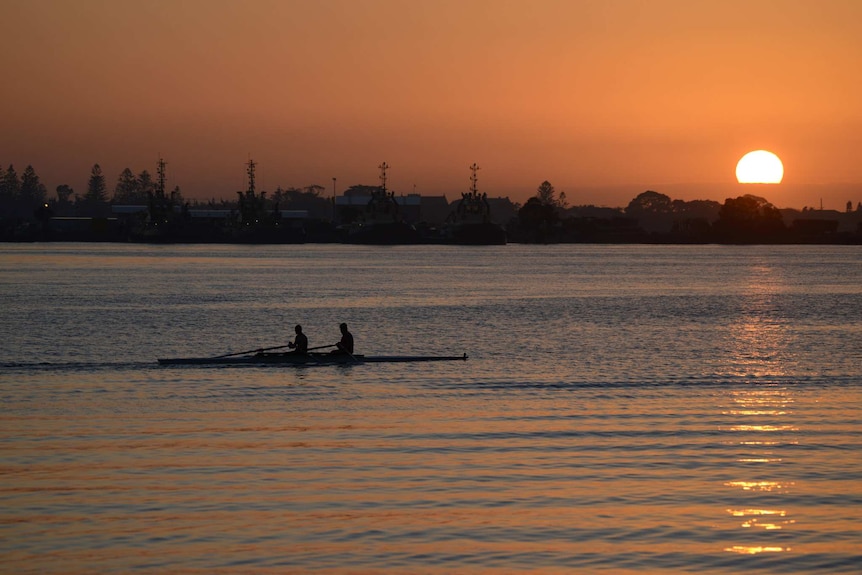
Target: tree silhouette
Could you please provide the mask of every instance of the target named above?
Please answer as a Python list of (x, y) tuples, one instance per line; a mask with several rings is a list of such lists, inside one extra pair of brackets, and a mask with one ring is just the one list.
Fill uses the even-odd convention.
[(64, 204), (71, 203), (71, 199), (74, 194), (74, 190), (69, 186), (65, 184), (56, 187), (56, 192), (59, 203)]
[(88, 188), (83, 200), (83, 204), (85, 211), (92, 215), (105, 215), (107, 212), (107, 191), (105, 179), (99, 164), (94, 164), (91, 171), (91, 175), (88, 182)]
[(94, 164), (91, 171), (91, 175), (88, 182), (88, 188), (84, 198), (88, 201), (95, 203), (103, 203), (107, 201), (107, 191), (105, 179), (99, 164)]
[(522, 208), (518, 209), (518, 220), (521, 227), (527, 234), (530, 241), (543, 242), (547, 242), (553, 239), (555, 225), (559, 222), (559, 218), (556, 207), (552, 204), (546, 204), (537, 196), (529, 199)]
[(22, 175), (20, 191), (20, 199), (23, 209), (30, 211), (45, 203), (46, 197), (46, 188), (41, 182), (32, 165), (28, 165)]
[(564, 210), (568, 208), (568, 201), (565, 192), (560, 192), (557, 202), (557, 207), (558, 207), (562, 210)]
[(628, 217), (636, 219), (645, 231), (664, 233), (672, 229), (674, 222), (674, 203), (669, 196), (648, 189), (632, 199), (625, 209), (625, 213)]
[(786, 229), (780, 211), (765, 199), (750, 194), (740, 197), (727, 199), (719, 211), (719, 218), (715, 224), (716, 229), (727, 241), (775, 241)]
[(304, 190), (305, 192), (316, 198), (321, 196), (321, 194), (325, 192), (325, 188), (322, 186), (314, 184), (305, 187)]
[(57, 200), (51, 202), (55, 213), (55, 215), (62, 216), (71, 215), (74, 213), (74, 209), (72, 199), (75, 194), (73, 189), (69, 186), (65, 184), (56, 187)]
[(673, 202), (669, 196), (648, 189), (631, 200), (625, 210), (626, 214), (633, 217), (637, 217), (647, 215), (670, 214), (673, 210)]
[(5, 171), (0, 179), (0, 200), (9, 210), (13, 209), (15, 203), (19, 198), (21, 184), (13, 165), (11, 163), (6, 171)]
[(556, 195), (555, 187), (548, 181), (543, 181), (537, 189), (535, 197), (542, 205), (559, 207), (559, 204)]
[(125, 168), (121, 173), (115, 186), (112, 202), (116, 204), (134, 204), (138, 198), (138, 183), (133, 173), (129, 168)]
[(155, 193), (155, 183), (147, 170), (143, 170), (137, 177), (137, 194), (139, 195), (140, 201), (147, 203), (151, 193)]

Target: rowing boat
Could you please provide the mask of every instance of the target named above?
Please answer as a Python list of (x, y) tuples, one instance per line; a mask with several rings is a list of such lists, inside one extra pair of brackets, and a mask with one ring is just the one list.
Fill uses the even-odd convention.
[(320, 353), (310, 353), (306, 355), (287, 353), (257, 353), (237, 356), (198, 357), (192, 358), (161, 358), (157, 360), (160, 365), (260, 365), (276, 364), (309, 366), (320, 365), (379, 363), (432, 362), (437, 361), (463, 361), (467, 359), (467, 354), (452, 356), (375, 356)]

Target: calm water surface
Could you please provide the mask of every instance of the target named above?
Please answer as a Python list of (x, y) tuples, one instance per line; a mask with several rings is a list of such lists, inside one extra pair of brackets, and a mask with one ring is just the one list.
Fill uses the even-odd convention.
[[(309, 246), (0, 245), (0, 571), (11, 573), (670, 573), (861, 573), (862, 555), (862, 257), (858, 247), (505, 246), (492, 248)], [(467, 362), (306, 367), (158, 367), (156, 357), (215, 355), (284, 344), (301, 322), (313, 346), (334, 343), (341, 320), (350, 324), (359, 352), (371, 354), (470, 354)]]

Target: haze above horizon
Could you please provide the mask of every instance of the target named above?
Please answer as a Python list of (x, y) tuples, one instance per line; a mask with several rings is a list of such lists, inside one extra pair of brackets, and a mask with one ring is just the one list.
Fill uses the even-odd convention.
[(328, 188), (377, 183), (377, 165), (390, 163), (389, 187), (397, 192), (454, 196), (469, 189), (469, 165), (478, 162), (481, 191), (523, 202), (547, 179), (574, 204), (622, 205), (648, 188), (681, 200), (722, 200), (749, 192), (735, 180), (735, 164), (748, 150), (765, 149), (776, 153), (785, 164), (785, 178), (766, 198), (779, 207), (825, 206), (836, 209), (862, 201), (862, 76), (856, 72), (862, 56), (858, 28), (862, 3), (855, 0), (727, 0), (638, 2), (633, 0), (443, 0), (189, 1), (2, 0), (6, 26), (0, 45), (7, 80), (0, 95), (0, 165), (34, 166), (52, 196), (55, 186), (67, 183), (82, 195), (93, 163), (101, 164), (111, 189), (123, 168), (154, 173), (159, 156), (167, 159), (169, 186), (179, 185), (188, 199), (228, 198), (245, 187), (245, 164), (250, 156), (258, 163), (259, 189), (317, 184)]

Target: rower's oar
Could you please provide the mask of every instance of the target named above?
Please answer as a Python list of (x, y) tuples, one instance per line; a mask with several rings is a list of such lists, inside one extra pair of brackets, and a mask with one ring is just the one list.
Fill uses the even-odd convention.
[(317, 350), (322, 349), (333, 347), (334, 347), (338, 344), (332, 344), (328, 345), (320, 346), (310, 348), (309, 347), (307, 351)]
[(251, 353), (267, 351), (289, 347), (289, 343), (284, 345), (276, 346), (265, 348), (258, 348), (246, 351), (227, 354), (216, 356), (213, 359), (229, 357), (240, 355), (243, 355)]

